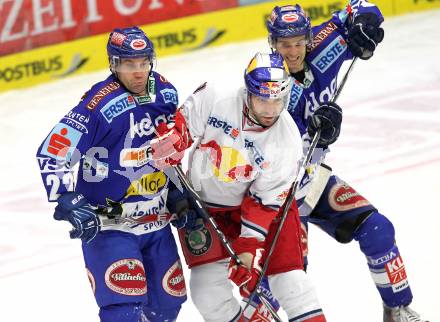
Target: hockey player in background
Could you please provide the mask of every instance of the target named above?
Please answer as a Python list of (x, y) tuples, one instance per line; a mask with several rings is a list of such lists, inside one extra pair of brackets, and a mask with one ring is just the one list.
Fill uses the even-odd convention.
[[(289, 99), (291, 80), (285, 63), (279, 54), (263, 54), (257, 53), (246, 68), (244, 77), (246, 88), (230, 91), (211, 83), (204, 83), (188, 98), (177, 112), (175, 126), (158, 130), (161, 135), (153, 146), (153, 159), (171, 165), (178, 161), (184, 148), (188, 147), (188, 138), (198, 139), (198, 143), (189, 161), (189, 175), (195, 190), (199, 192), (209, 211), (227, 238), (232, 242), (232, 247), (244, 264), (238, 265), (228, 254), (210, 226), (195, 231), (181, 230), (179, 234), (184, 255), (191, 272), (190, 288), (193, 302), (205, 320), (213, 322), (245, 321), (238, 301), (234, 298), (228, 278), (238, 285), (242, 295), (248, 295), (255, 287), (264, 259), (278, 225), (282, 206), (295, 176), (302, 153), (300, 133), (286, 110)], [(303, 270), (303, 260), (300, 236), (300, 223), (296, 203), (290, 210), (267, 271), (272, 290), (291, 320), (313, 322), (326, 320), (316, 297), (314, 289)]]
[[(384, 32), (380, 26), (384, 19), (378, 8), (374, 5), (363, 0), (352, 0), (345, 9), (334, 13), (330, 20), (311, 28), (310, 19), (299, 5), (291, 5), (274, 8), (266, 24), (269, 34), (269, 42), (273, 51), (282, 55), (287, 63), (293, 83), (288, 110), (297, 125), (305, 143), (306, 149), (318, 126), (323, 127), (316, 154), (313, 174), (304, 178), (300, 191), (296, 194), (302, 223), (311, 222), (321, 228), (340, 243), (347, 243), (355, 239), (366, 257), (371, 274), (382, 299), (384, 308), (383, 322), (426, 322), (409, 307), (413, 297), (407, 278), (403, 261), (395, 241), (395, 232), (392, 223), (366, 199), (358, 193), (348, 184), (332, 173), (330, 168), (322, 163), (336, 131), (338, 134), (341, 128), (329, 126), (333, 123), (325, 121), (341, 118), (341, 107), (329, 101), (336, 90), (336, 81), (338, 73), (344, 61), (351, 60), (354, 56), (364, 60), (371, 58), (378, 44), (383, 40)], [(308, 234), (304, 228), (305, 241)]]
[[(51, 131), (38, 150), (37, 156), (44, 184), (50, 202), (57, 202), (53, 218), (70, 222), (74, 226), (69, 237), (81, 239), (86, 270), (97, 302), (101, 321), (108, 322), (175, 321), (186, 296), (186, 291), (181, 264), (169, 223), (172, 217), (168, 212), (166, 206), (175, 212), (176, 197), (169, 203), (169, 180), (164, 173), (153, 166), (150, 161), (151, 149), (149, 142), (155, 135), (155, 127), (161, 122), (169, 122), (174, 116), (178, 99), (176, 89), (163, 76), (152, 70), (155, 59), (153, 44), (139, 27), (112, 30), (107, 45), (111, 75), (105, 80), (94, 85), (84, 95), (78, 105), (68, 112)], [(75, 188), (73, 167), (76, 162), (79, 168)], [(107, 217), (116, 219), (112, 225), (103, 224)]]

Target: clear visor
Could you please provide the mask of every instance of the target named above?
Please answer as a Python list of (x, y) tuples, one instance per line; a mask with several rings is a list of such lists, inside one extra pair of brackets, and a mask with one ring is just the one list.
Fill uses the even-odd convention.
[(276, 41), (277, 46), (281, 49), (300, 48), (304, 47), (308, 44), (308, 40), (306, 39), (298, 39), (300, 40), (293, 38), (278, 38)]
[(252, 114), (258, 118), (269, 118), (278, 117), (285, 108), (286, 110), (288, 102), (289, 95), (283, 95), (282, 97), (273, 99), (274, 98), (265, 98), (251, 94), (250, 93), (250, 98), (251, 102), (250, 106), (252, 111)]
[(150, 71), (151, 67), (151, 62), (148, 58), (144, 57), (146, 58), (120, 58), (116, 59), (112, 62), (112, 66), (115, 71), (121, 73), (127, 73), (144, 72), (148, 73)]

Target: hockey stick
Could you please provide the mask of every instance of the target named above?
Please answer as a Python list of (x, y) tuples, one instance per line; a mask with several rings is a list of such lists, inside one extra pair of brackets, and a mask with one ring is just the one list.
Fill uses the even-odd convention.
[(138, 218), (128, 217), (124, 217), (120, 214), (106, 214), (101, 212), (97, 214), (101, 222), (101, 227), (106, 227), (111, 226), (128, 223), (129, 224), (143, 224), (161, 221), (171, 221), (177, 217), (174, 214), (166, 213), (155, 215), (149, 215), (142, 217)]
[[(198, 208), (203, 217), (211, 226), (214, 230), (221, 242), (224, 247), (232, 259), (239, 265), (243, 265), (242, 261), (235, 252), (230, 243), (224, 234), (220, 229), (214, 219), (209, 214), (207, 209), (206, 209), (202, 200), (198, 194), (191, 185), (187, 179), (180, 165), (177, 165), (173, 167), (176, 171), (179, 178), (185, 187), (189, 192), (196, 202)], [(276, 322), (282, 322), (281, 318), (279, 317), (277, 313), (266, 299), (263, 293), (261, 292), (257, 295), (268, 310)]]
[[(297, 173), (285, 202), (280, 222), (278, 226), (268, 253), (265, 260), (261, 273), (255, 288), (249, 297), (249, 300), (244, 309), (244, 311), (247, 309), (255, 295), (259, 296), (263, 293), (260, 288), (261, 283), (267, 270), (270, 258), (273, 252), (290, 208), (294, 200), (297, 188), (304, 175), (320, 137), (321, 129), (318, 129), (313, 138), (309, 148), (297, 172)], [(354, 57), (341, 82), (340, 85), (332, 97), (330, 101), (334, 103), (339, 96), (358, 57)]]

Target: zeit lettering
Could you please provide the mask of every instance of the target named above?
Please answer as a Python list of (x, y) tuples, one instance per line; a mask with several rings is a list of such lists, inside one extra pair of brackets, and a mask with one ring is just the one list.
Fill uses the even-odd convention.
[[(0, 32), (0, 43), (17, 40), (29, 36), (33, 36), (55, 31), (59, 29), (65, 29), (74, 27), (79, 23), (73, 19), (72, 0), (34, 0), (30, 1), (24, 0), (15, 0), (13, 1), (0, 1), (0, 11), (5, 21)], [(129, 1), (130, 5), (127, 5), (124, 0), (111, 0), (115, 9), (120, 15), (125, 16), (132, 15), (139, 11), (144, 0), (139, 0)], [(85, 2), (86, 14), (84, 18), (84, 23), (94, 23), (102, 20), (105, 18), (99, 13), (98, 0), (81, 0)], [(163, 0), (150, 0), (148, 10), (156, 10), (164, 7)], [(186, 0), (175, 0), (176, 4), (183, 5)], [(30, 6), (31, 15), (23, 14), (29, 10)], [(60, 13), (54, 9), (61, 7)]]

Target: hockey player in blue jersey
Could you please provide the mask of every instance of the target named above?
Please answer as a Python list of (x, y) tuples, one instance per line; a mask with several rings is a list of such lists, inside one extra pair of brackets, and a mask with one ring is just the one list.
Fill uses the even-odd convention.
[[(73, 227), (69, 237), (81, 239), (85, 265), (98, 306), (100, 319), (105, 322), (171, 321), (175, 321), (182, 303), (186, 300), (186, 289), (181, 264), (169, 223), (177, 209), (176, 202), (182, 200), (182, 195), (170, 190), (170, 180), (163, 172), (154, 167), (150, 159), (152, 153), (149, 141), (156, 137), (154, 128), (162, 122), (169, 122), (174, 116), (178, 100), (176, 89), (163, 76), (152, 70), (155, 59), (153, 44), (139, 27), (112, 30), (107, 45), (111, 74), (107, 79), (92, 86), (82, 98), (78, 105), (68, 112), (55, 126), (38, 149), (37, 158), (49, 201), (57, 203), (53, 218), (70, 222)], [(79, 167), (75, 186), (73, 168), (76, 163)], [(192, 217), (188, 215), (177, 220), (177, 224), (185, 224), (182, 220)]]
[[(342, 110), (337, 104), (331, 102), (331, 97), (336, 91), (336, 79), (343, 62), (358, 57), (364, 60), (371, 58), (378, 44), (383, 40), (384, 32), (380, 26), (384, 19), (379, 9), (374, 5), (364, 0), (351, 0), (345, 9), (334, 13), (330, 20), (312, 28), (310, 19), (299, 5), (291, 5), (274, 8), (266, 24), (269, 34), (269, 43), (273, 51), (280, 53), (287, 63), (294, 82), (288, 109), (303, 136), (306, 148), (319, 127), (322, 131), (314, 157), (313, 174), (305, 177), (296, 196), (300, 207), (300, 215), (306, 227), (308, 221), (321, 228), (340, 243), (347, 243), (356, 240), (367, 259), (368, 266), (384, 305), (383, 322), (403, 322), (407, 321), (424, 322), (416, 312), (409, 308), (412, 297), (402, 258), (396, 244), (394, 228), (391, 222), (365, 198), (355, 191), (352, 187), (337, 176), (331, 173), (331, 168), (323, 164), (328, 145), (334, 142), (339, 135)], [(305, 238), (307, 234), (305, 227)]]

